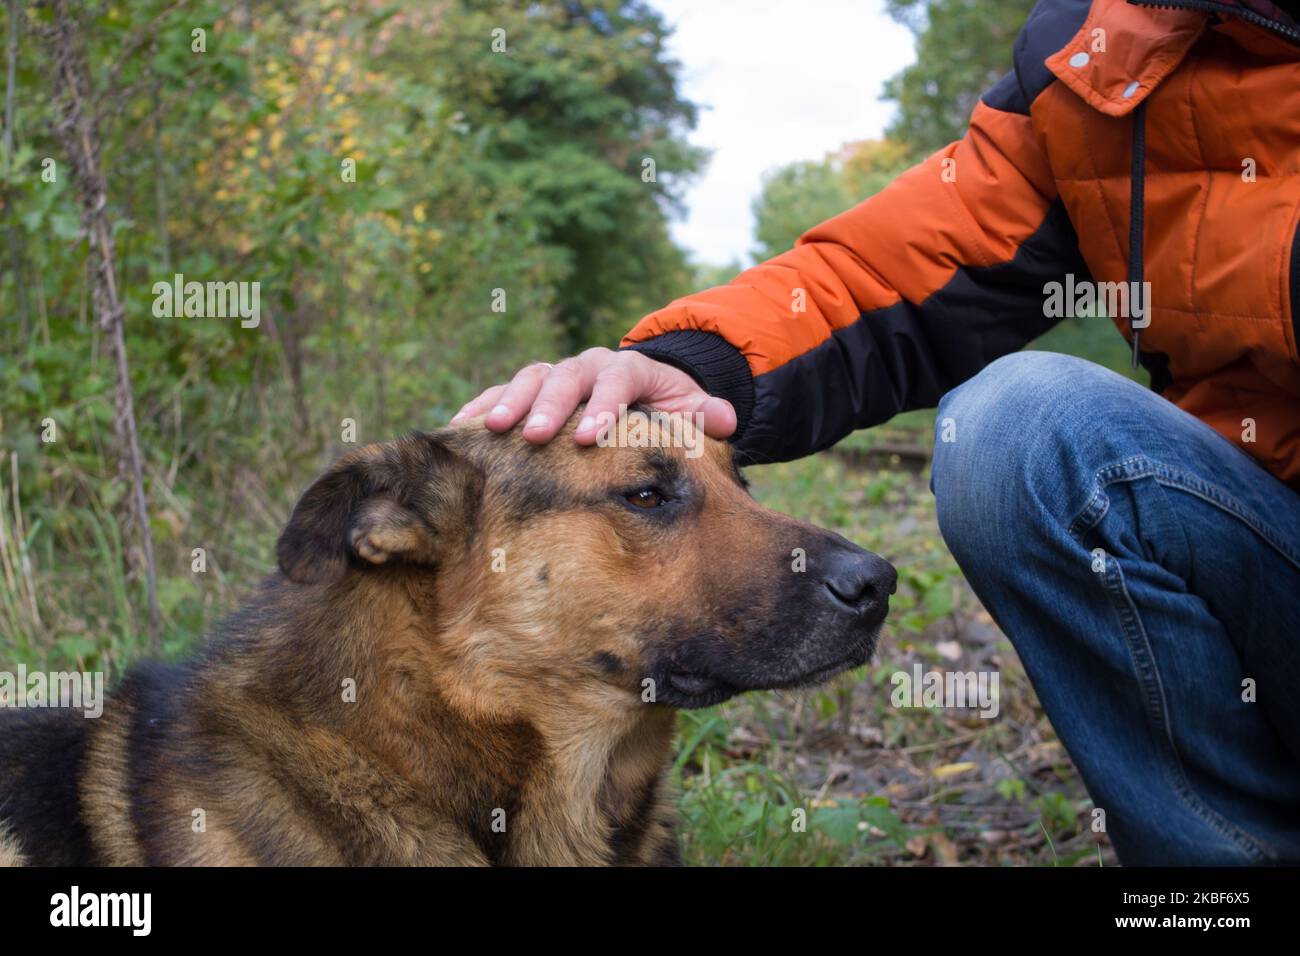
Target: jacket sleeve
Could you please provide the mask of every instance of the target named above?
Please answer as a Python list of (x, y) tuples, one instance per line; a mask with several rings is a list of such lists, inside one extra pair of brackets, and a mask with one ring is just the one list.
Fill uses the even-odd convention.
[(687, 296), (642, 319), (624, 338), (622, 345), (690, 371), (708, 392), (728, 399), (738, 409), (736, 448), (752, 461), (790, 460), (828, 447), (854, 429), (884, 422), (901, 411), (928, 406), (994, 359), (1020, 347), (1058, 321), (1044, 314), (1044, 285), (1069, 273), (1086, 277), (1076, 238), (1057, 196), (1054, 179), (1014, 73), (1009, 74), (978, 103), (966, 136), (904, 173), (882, 192), (805, 233), (791, 250), (743, 272), (729, 284)]

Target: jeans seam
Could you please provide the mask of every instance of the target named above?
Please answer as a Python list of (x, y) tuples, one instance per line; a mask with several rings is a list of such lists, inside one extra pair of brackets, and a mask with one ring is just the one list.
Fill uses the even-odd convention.
[(1094, 474), (1092, 494), (1068, 525), (1068, 532), (1077, 540), (1103, 518), (1108, 510), (1109, 500), (1105, 491), (1111, 484), (1151, 477), (1160, 484), (1192, 495), (1232, 515), (1261, 537), (1265, 542), (1300, 570), (1300, 552), (1277, 536), (1234, 497), (1220, 487), (1168, 464), (1155, 461), (1144, 455), (1134, 455), (1101, 468)]
[(1270, 856), (1253, 837), (1204, 803), (1191, 787), (1174, 741), (1160, 675), (1140, 616), (1127, 590), (1119, 563), (1112, 555), (1105, 561), (1104, 588), (1119, 619), (1136, 676), (1143, 689), (1149, 728), (1156, 739), (1166, 778), (1185, 805), (1197, 816), (1257, 862), (1268, 860)]
[[(1128, 592), (1118, 560), (1109, 554), (1106, 559), (1103, 587), (1118, 617), (1135, 675), (1142, 689), (1148, 724), (1161, 756), (1164, 775), (1185, 805), (1200, 819), (1258, 862), (1270, 857), (1255, 839), (1200, 800), (1190, 786), (1170, 728), (1162, 683), (1141, 617)], [(1183, 490), (1224, 509), (1244, 523), (1290, 559), (1285, 543), (1277, 540), (1230, 495), (1216, 487), (1142, 455), (1134, 455), (1099, 469), (1094, 475), (1091, 494), (1067, 527), (1071, 536), (1081, 543), (1083, 534), (1098, 525), (1109, 509), (1109, 497), (1105, 490), (1112, 484), (1149, 477), (1161, 484)]]

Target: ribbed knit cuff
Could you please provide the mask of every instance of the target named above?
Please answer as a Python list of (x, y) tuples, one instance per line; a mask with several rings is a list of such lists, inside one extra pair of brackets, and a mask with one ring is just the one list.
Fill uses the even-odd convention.
[(748, 363), (741, 352), (722, 337), (712, 332), (688, 329), (671, 331), (625, 347), (687, 372), (711, 395), (725, 399), (732, 404), (737, 416), (737, 428), (730, 440), (734, 442), (742, 436), (750, 421), (754, 406), (754, 382)]

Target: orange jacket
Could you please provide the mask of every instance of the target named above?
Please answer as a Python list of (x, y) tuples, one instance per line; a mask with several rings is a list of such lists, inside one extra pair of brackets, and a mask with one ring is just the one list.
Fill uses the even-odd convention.
[(1044, 0), (1034, 8), (1015, 44), (1014, 70), (982, 97), (964, 138), (935, 154), (856, 207), (808, 231), (791, 250), (744, 272), (729, 284), (680, 299), (636, 324), (622, 344), (686, 369), (738, 410), (737, 448), (756, 460), (785, 460), (825, 448), (851, 431), (930, 404), (998, 356), (1015, 350), (1060, 320), (1060, 311), (1046, 307), (1049, 283), (1151, 283), (1146, 316), (1113, 316), (1152, 375), (1152, 387), (1239, 445), (1285, 482), (1300, 488), (1300, 245), (1300, 30), (1285, 16), (1209, 0)]

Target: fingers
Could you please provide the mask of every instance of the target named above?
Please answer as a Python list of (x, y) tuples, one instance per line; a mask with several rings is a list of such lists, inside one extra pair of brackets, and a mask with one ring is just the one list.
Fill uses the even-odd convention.
[(494, 432), (506, 432), (526, 417), (522, 433), (525, 439), (538, 444), (550, 441), (562, 429), (580, 402), (588, 402), (574, 435), (579, 444), (594, 445), (602, 427), (616, 420), (621, 408), (642, 402), (659, 409), (700, 414), (704, 432), (715, 440), (732, 436), (738, 423), (735, 410), (727, 400), (710, 396), (685, 372), (634, 352), (618, 352), (596, 347), (556, 365), (535, 363), (520, 370), (507, 385), (491, 387), (461, 409), (451, 422), (486, 414), (485, 425)]
[(708, 396), (695, 410), (702, 415), (704, 431), (709, 437), (720, 440), (728, 438), (735, 432), (737, 425), (737, 417), (733, 406), (727, 400), (712, 396)]
[(487, 414), (485, 424), (491, 430), (498, 433), (510, 430), (531, 408), (544, 380), (553, 367), (546, 363), (535, 363), (520, 370), (507, 385)]
[(620, 407), (631, 405), (643, 396), (643, 379), (636, 359), (641, 358), (624, 353), (608, 364), (596, 374), (590, 396), (581, 419), (575, 431), (575, 438), (581, 445), (590, 445), (595, 443), (601, 427), (617, 419)]
[(500, 397), (506, 389), (506, 385), (498, 385), (487, 389), (474, 399), (462, 407), (450, 421), (451, 425), (464, 419), (474, 418), (484, 414), (496, 405)]
[(536, 443), (547, 443), (561, 430), (579, 403), (583, 401), (590, 392), (596, 373), (584, 352), (584, 356), (564, 360), (548, 371), (542, 382), (534, 400), (522, 433), (526, 440)]

